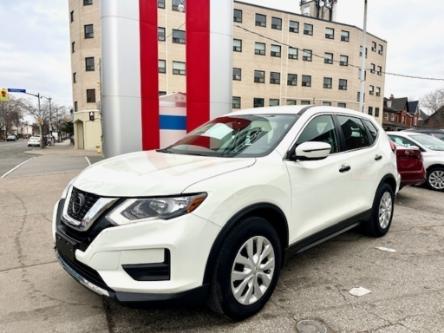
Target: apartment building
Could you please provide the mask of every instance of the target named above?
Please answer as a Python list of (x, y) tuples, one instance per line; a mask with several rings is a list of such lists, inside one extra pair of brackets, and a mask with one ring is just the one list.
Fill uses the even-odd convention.
[[(363, 52), (366, 59), (366, 74), (365, 111), (382, 121), (387, 41), (368, 33), (367, 38), (367, 49), (362, 52), (362, 30), (354, 26), (318, 18), (310, 12), (311, 1), (301, 1), (303, 15), (283, 11), (238, 1), (234, 1), (233, 24), (233, 109), (268, 106), (313, 104), (346, 107), (359, 110), (360, 71), (361, 57)], [(77, 70), (77, 83), (73, 83), (74, 90), (75, 119), (81, 119), (84, 125), (89, 123), (77, 114), (84, 113), (88, 115), (91, 108), (99, 103), (99, 75), (97, 67), (100, 55), (100, 31), (99, 0), (70, 0), (70, 9), (74, 16), (71, 31), (71, 39), (79, 44), (79, 54), (73, 56), (73, 75)], [(186, 3), (182, 0), (158, 0), (159, 85), (161, 95), (179, 92), (186, 92), (186, 75), (185, 46), (186, 42), (185, 19)], [(95, 72), (87, 71), (87, 57), (95, 57)], [(87, 25), (94, 25), (94, 39), (86, 40)], [(95, 103), (88, 102), (88, 91), (96, 88)], [(81, 18), (76, 23), (76, 10)]]

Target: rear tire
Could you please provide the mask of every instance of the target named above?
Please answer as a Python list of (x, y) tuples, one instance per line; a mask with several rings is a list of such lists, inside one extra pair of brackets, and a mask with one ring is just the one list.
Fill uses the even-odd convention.
[(368, 235), (372, 237), (382, 237), (389, 231), (393, 217), (394, 207), (394, 192), (391, 186), (386, 183), (382, 183), (379, 187), (377, 191), (375, 196), (370, 219), (363, 224), (364, 232)]
[(235, 320), (242, 320), (259, 312), (271, 297), (278, 280), (282, 263), (282, 246), (277, 232), (266, 219), (259, 217), (248, 217), (237, 224), (225, 239), (214, 269), (209, 300), (209, 306), (214, 311), (225, 315)]
[(427, 173), (427, 178), (426, 182), (429, 189), (436, 191), (440, 191), (443, 192), (444, 190), (444, 167), (438, 166), (437, 167), (433, 167), (428, 170)]

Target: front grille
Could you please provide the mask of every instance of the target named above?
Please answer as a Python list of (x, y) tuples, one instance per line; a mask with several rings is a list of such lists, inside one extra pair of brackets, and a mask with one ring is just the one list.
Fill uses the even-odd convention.
[(85, 216), (97, 201), (100, 198), (97, 195), (85, 192), (73, 187), (67, 212), (70, 217), (78, 221), (82, 221)]

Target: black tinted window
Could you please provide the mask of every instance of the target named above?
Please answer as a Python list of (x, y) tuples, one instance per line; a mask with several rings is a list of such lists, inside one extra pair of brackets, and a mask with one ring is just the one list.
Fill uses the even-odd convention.
[(344, 116), (337, 116), (338, 120), (340, 124), (345, 141), (345, 151), (357, 149), (367, 147), (371, 144), (365, 128), (362, 122), (359, 118)]
[(364, 119), (364, 123), (368, 130), (371, 136), (372, 140), (372, 142), (375, 142), (378, 135), (378, 131), (376, 127), (370, 120)]
[(331, 153), (338, 152), (338, 142), (332, 117), (327, 115), (322, 115), (324, 116), (319, 116), (310, 121), (303, 131), (299, 137), (297, 141), (297, 146), (305, 142), (313, 141), (324, 142), (330, 144), (332, 148)]

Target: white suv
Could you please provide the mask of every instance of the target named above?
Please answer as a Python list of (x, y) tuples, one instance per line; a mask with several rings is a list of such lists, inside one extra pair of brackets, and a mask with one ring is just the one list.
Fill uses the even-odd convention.
[(270, 297), (277, 283), (286, 249), (291, 247), (299, 252), (359, 225), (371, 236), (383, 236), (389, 230), (393, 214), (394, 197), (399, 187), (396, 159), (386, 134), (371, 117), (346, 109), (327, 107), (297, 107), (291, 106), (240, 111), (218, 118), (200, 127), (172, 146), (161, 150), (128, 154), (103, 161), (88, 168), (69, 184), (55, 208), (53, 224), (57, 255), (61, 264), (76, 280), (97, 293), (125, 302), (181, 299), (190, 296), (194, 299), (208, 299), (212, 308), (234, 319), (241, 319), (257, 313)]

